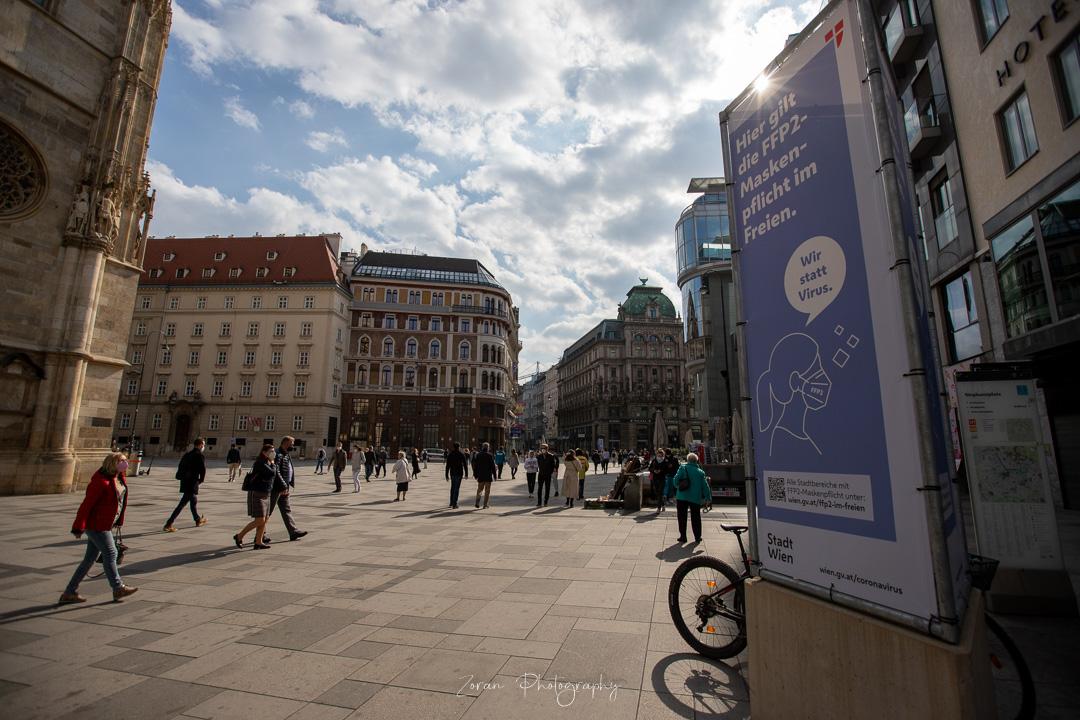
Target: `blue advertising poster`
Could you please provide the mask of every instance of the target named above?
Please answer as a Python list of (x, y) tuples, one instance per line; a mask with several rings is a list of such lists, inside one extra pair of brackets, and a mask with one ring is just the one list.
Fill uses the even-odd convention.
[(787, 56), (767, 84), (727, 111), (727, 150), (734, 190), (731, 210), (736, 231), (752, 423), (757, 491), (758, 544), (761, 563), (770, 570), (926, 618), (937, 612), (925, 510), (917, 488), (922, 484), (920, 453), (900, 291), (892, 268), (895, 262), (879, 156), (854, 2), (838, 3)]

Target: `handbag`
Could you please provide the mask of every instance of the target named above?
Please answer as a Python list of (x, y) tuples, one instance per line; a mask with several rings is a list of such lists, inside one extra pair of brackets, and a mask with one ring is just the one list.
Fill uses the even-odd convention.
[(247, 472), (244, 478), (241, 487), (241, 491), (251, 491), (255, 474), (254, 470)]
[(689, 474), (684, 471), (682, 475), (679, 479), (677, 485), (677, 489), (681, 491), (686, 491), (690, 489), (690, 485), (691, 483), (690, 479)]

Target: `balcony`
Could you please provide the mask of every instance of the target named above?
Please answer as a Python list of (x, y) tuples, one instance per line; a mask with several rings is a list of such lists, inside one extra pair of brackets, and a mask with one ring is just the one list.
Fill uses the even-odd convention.
[(452, 312), (460, 314), (475, 314), (495, 317), (503, 319), (508, 319), (507, 313), (496, 308), (475, 305), (451, 305)]
[(905, 124), (910, 152), (912, 159), (918, 159), (930, 155), (941, 134), (939, 119), (933, 97), (927, 98), (917, 98), (910, 104), (905, 113)]
[(917, 24), (911, 25), (905, 17), (907, 13), (898, 5), (885, 28), (885, 38), (890, 60), (894, 64), (902, 63), (912, 59), (919, 47), (924, 33), (923, 27)]
[(454, 388), (454, 394), (473, 394), (473, 388), (466, 386), (459, 386)]

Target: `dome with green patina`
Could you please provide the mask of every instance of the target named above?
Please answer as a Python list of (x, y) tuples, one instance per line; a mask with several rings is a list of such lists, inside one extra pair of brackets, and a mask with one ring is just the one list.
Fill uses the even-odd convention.
[(622, 304), (622, 308), (627, 315), (636, 316), (644, 316), (648, 314), (648, 308), (651, 303), (656, 303), (658, 317), (677, 318), (677, 312), (672, 302), (663, 292), (661, 288), (647, 285), (647, 278), (641, 278), (641, 285), (635, 286), (628, 291), (626, 300)]

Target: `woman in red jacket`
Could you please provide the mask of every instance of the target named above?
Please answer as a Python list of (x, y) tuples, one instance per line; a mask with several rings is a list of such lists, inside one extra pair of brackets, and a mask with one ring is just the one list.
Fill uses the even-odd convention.
[(103, 557), (104, 571), (113, 589), (113, 600), (118, 601), (136, 592), (138, 588), (124, 585), (119, 575), (117, 567), (117, 552), (111, 528), (122, 526), (126, 507), (127, 487), (124, 477), (129, 465), (125, 453), (117, 452), (107, 456), (101, 468), (94, 474), (86, 488), (86, 495), (77, 513), (71, 532), (78, 539), (86, 532), (88, 541), (85, 555), (60, 598), (59, 604), (82, 603), (87, 599), (77, 593), (79, 585), (91, 568), (99, 554)]

